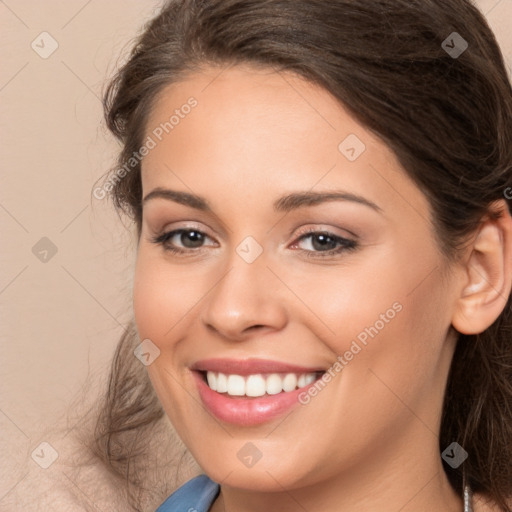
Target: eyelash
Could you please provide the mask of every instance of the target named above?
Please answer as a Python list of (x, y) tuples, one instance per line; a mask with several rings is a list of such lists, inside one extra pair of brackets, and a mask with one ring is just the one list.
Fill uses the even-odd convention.
[[(325, 258), (334, 256), (346, 252), (355, 251), (358, 247), (358, 243), (354, 240), (349, 239), (335, 235), (327, 231), (323, 231), (310, 228), (300, 235), (298, 239), (292, 244), (295, 245), (305, 239), (309, 238), (313, 235), (324, 235), (332, 239), (340, 245), (340, 247), (324, 251), (317, 251), (298, 249), (309, 258)], [(193, 228), (180, 228), (180, 229), (169, 231), (151, 238), (151, 242), (163, 246), (164, 250), (172, 254), (184, 256), (193, 252), (197, 252), (203, 248), (201, 247), (194, 249), (184, 249), (169, 245), (168, 243), (175, 235), (190, 232), (195, 232), (207, 238), (205, 233)]]

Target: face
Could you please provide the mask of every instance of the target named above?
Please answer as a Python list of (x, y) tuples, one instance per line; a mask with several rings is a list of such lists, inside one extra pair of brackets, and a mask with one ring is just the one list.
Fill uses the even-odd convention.
[(151, 148), (142, 163), (143, 217), (134, 282), (134, 312), (141, 341), (146, 339), (161, 352), (146, 369), (169, 418), (201, 467), (215, 480), (248, 489), (271, 490), (304, 486), (360, 471), (378, 472), (390, 464), (406, 469), (436, 456), (442, 398), (455, 342), (449, 334), (453, 300), (448, 273), (433, 232), (427, 199), (403, 171), (390, 148), (356, 121), (328, 92), (291, 74), (236, 65), (228, 69), (207, 68), (164, 90), (156, 101), (145, 129)]

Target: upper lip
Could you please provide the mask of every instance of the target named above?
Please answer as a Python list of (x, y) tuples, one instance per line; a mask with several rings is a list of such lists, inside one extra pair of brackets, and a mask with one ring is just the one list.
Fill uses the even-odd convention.
[(326, 369), (319, 367), (309, 367), (286, 363), (277, 361), (253, 358), (247, 359), (212, 358), (197, 361), (189, 368), (192, 370), (205, 372), (206, 371), (218, 372), (226, 374), (246, 375), (262, 373), (294, 373), (298, 374), (320, 372), (324, 372)]

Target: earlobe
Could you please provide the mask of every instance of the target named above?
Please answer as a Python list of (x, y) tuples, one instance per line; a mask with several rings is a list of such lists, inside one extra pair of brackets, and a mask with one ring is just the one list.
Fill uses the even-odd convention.
[(464, 279), (452, 319), (452, 325), (459, 332), (463, 334), (477, 334), (482, 332), (490, 326), (499, 316), (503, 310), (511, 293), (512, 283), (512, 219), (505, 200), (493, 202), (488, 214), (483, 220), (471, 244), (467, 249), (470, 253), (464, 268)]

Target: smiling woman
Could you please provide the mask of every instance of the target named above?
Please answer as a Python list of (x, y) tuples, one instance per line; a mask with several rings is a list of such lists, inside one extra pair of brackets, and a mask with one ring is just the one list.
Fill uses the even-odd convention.
[[(145, 509), (136, 490), (148, 486), (141, 476), (152, 463), (145, 448), (155, 426), (169, 419), (201, 475), (185, 483), (158, 507), (159, 512), (179, 510), (256, 512), (265, 510), (372, 511), (511, 511), (512, 483), (512, 221), (507, 191), (512, 183), (512, 94), (500, 50), (482, 15), (469, 1), (343, 0), (171, 0), (148, 25), (105, 95), (107, 125), (123, 144), (117, 167), (122, 168), (142, 146), (148, 150), (110, 189), (115, 204), (133, 220), (138, 238), (133, 294), (134, 328), (120, 340), (92, 444), (97, 454), (132, 487), (128, 504), (135, 510)], [(133, 354), (139, 350), (147, 357), (144, 366)], [(155, 490), (160, 505), (169, 492)]]

